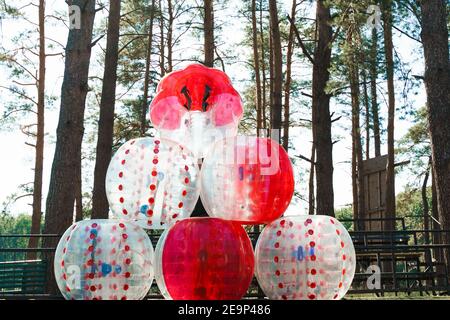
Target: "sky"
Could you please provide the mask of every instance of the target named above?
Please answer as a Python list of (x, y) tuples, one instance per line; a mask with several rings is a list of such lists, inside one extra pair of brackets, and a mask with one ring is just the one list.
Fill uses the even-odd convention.
[[(33, 182), (34, 149), (24, 144), (27, 140), (16, 125), (12, 130), (0, 129), (0, 178), (0, 206), (10, 194), (17, 192), (18, 185)], [(352, 120), (344, 116), (333, 128), (333, 134), (341, 139), (335, 144), (333, 155), (335, 165), (334, 179), (335, 203), (336, 209), (352, 204), (351, 166), (351, 138), (349, 134)], [(43, 211), (45, 207), (45, 201), (53, 156), (59, 108), (59, 98), (45, 114), (46, 138), (44, 159), (43, 202)], [(394, 30), (394, 42), (398, 55), (412, 69), (411, 74), (418, 75), (423, 74), (423, 64), (419, 44)], [(60, 95), (64, 66), (62, 57), (48, 57), (46, 86), (48, 94), (56, 97)], [(303, 128), (291, 128), (292, 143), (296, 147), (288, 152), (291, 157), (301, 154), (306, 157), (310, 157), (311, 141), (311, 132)], [(228, 46), (239, 43), (242, 39), (244, 25), (242, 20), (234, 21), (225, 24), (220, 41)], [(11, 47), (10, 38), (16, 35), (24, 29), (23, 22), (2, 19), (0, 27), (0, 46)], [(61, 48), (56, 43), (65, 43), (68, 29), (60, 22), (49, 19), (47, 25), (47, 36), (56, 42), (53, 52), (60, 52)], [(243, 84), (248, 81), (249, 74), (244, 63), (226, 64), (226, 70), (240, 92), (243, 88)], [(306, 196), (307, 190), (309, 163), (302, 161), (296, 161), (296, 189)], [(7, 209), (12, 214), (31, 213), (30, 205), (32, 198), (22, 198)], [(100, 56), (100, 47), (104, 47), (103, 41), (93, 50), (93, 61), (90, 74), (101, 76), (103, 71), (100, 64), (95, 62)], [(397, 141), (406, 133), (411, 124), (397, 115), (395, 136)], [(287, 214), (302, 214), (307, 212), (307, 202), (295, 199), (288, 210)], [(311, 68), (303, 64), (297, 64), (292, 73), (297, 77), (307, 79), (311, 77)], [(405, 172), (398, 174), (396, 181), (396, 189), (399, 193), (409, 181), (416, 179)], [(92, 162), (89, 162), (84, 173), (84, 191), (89, 191), (92, 187)], [(416, 109), (426, 105), (425, 89), (421, 86), (419, 95), (410, 97)], [(47, 4), (48, 11), (57, 10), (64, 13), (67, 8), (62, 0), (49, 0)], [(12, 81), (6, 68), (0, 66), (0, 85), (8, 86)], [(10, 93), (0, 89), (0, 113), (3, 113), (5, 101), (11, 98)], [(232, 5), (222, 13), (223, 17), (236, 14), (235, 6), (240, 6), (240, 1), (232, 0)], [(88, 101), (87, 114), (96, 107), (91, 97)], [(383, 118), (387, 118), (387, 107), (383, 103), (380, 111)], [(286, 12), (290, 10), (291, 2), (287, 0), (282, 2)], [(239, 46), (234, 48), (236, 54), (249, 54)], [(31, 19), (36, 19), (36, 12), (28, 10)], [(97, 17), (97, 22), (107, 13), (100, 12)], [(336, 104), (332, 102), (332, 110), (340, 111)], [(20, 124), (34, 123), (30, 118)], [(383, 146), (382, 153), (386, 153), (386, 146)], [(87, 147), (95, 148), (95, 144), (91, 144)], [(140, 93), (132, 90), (131, 95)], [(177, 54), (187, 54), (182, 51)]]

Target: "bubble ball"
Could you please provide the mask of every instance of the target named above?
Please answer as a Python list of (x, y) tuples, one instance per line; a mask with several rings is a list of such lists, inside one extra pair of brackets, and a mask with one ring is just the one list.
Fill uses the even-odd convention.
[(350, 287), (354, 276), (356, 264), (355, 250), (350, 236), (345, 228), (338, 220), (329, 216), (306, 216), (287, 216), (279, 219), (266, 226), (259, 238), (255, 249), (256, 263), (256, 276), (263, 291), (271, 299), (300, 300), (334, 300), (341, 299), (346, 293)]
[(253, 276), (254, 266), (254, 256), (251, 242), (243, 227), (236, 223), (214, 218), (189, 218), (179, 222), (162, 234), (155, 251), (155, 275), (158, 286), (165, 299), (184, 300), (234, 300), (241, 299), (248, 289)]
[(199, 169), (197, 163), (191, 152), (174, 142), (163, 139), (159, 140), (151, 138), (139, 138), (127, 142), (119, 148), (112, 159), (108, 168), (106, 179), (106, 193), (112, 213), (111, 217), (117, 219), (124, 219), (135, 223), (144, 228), (151, 229), (163, 229), (179, 220), (190, 216), (199, 197)]
[(60, 291), (66, 300), (136, 300), (144, 298), (150, 289), (154, 274), (153, 264), (154, 254), (150, 239), (142, 228), (126, 222), (99, 219), (97, 220), (86, 220), (75, 223), (65, 232), (58, 244), (55, 255), (54, 264), (55, 277)]
[(230, 80), (226, 74), (220, 70), (206, 67), (199, 64), (191, 64), (182, 70), (171, 72), (162, 79), (157, 88), (157, 93), (150, 106), (150, 120), (163, 138), (167, 138), (189, 147), (198, 158), (203, 158), (211, 144), (217, 140), (225, 137), (237, 135), (238, 126), (243, 114), (243, 105), (239, 93), (234, 89)]
[(229, 220), (238, 221), (244, 224), (259, 224), (268, 223), (280, 217), (288, 207), (294, 192), (294, 176), (291, 162), (285, 150), (277, 143), (271, 139), (263, 138), (238, 136), (233, 138), (228, 138), (216, 143), (204, 160), (201, 171), (201, 199), (207, 212), (210, 216)]

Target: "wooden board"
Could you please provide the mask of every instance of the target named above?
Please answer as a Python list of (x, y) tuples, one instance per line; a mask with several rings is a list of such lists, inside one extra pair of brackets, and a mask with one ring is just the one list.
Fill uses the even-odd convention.
[[(363, 171), (365, 191), (365, 214), (364, 219), (380, 219), (385, 218), (386, 180), (386, 169), (388, 157), (385, 155), (380, 157), (375, 158), (364, 161), (363, 166)], [(385, 228), (385, 223), (380, 220), (375, 220), (371, 221), (367, 221), (365, 224), (366, 231), (383, 231)]]

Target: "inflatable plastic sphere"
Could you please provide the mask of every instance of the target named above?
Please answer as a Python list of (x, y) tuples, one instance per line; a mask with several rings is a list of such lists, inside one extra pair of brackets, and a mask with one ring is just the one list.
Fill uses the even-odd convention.
[(254, 264), (254, 257), (251, 243), (244, 229), (239, 224), (214, 218), (189, 218), (179, 222), (163, 233), (157, 245), (155, 255), (155, 273), (158, 286), (163, 295), (166, 299), (183, 300), (222, 300), (229, 299), (234, 300), (242, 298), (248, 289), (253, 276)]
[(199, 171), (197, 163), (191, 152), (174, 142), (167, 140), (156, 140), (152, 138), (141, 138), (126, 142), (116, 153), (110, 163), (106, 178), (106, 192), (112, 213), (111, 217), (135, 222), (143, 228), (156, 229), (163, 229), (179, 220), (190, 216), (199, 197)]
[(158, 85), (157, 94), (150, 106), (150, 120), (163, 138), (167, 138), (189, 147), (198, 158), (202, 158), (211, 144), (217, 140), (229, 136), (236, 136), (238, 127), (243, 114), (243, 105), (239, 94), (233, 87), (230, 80), (226, 74), (220, 70), (209, 68), (199, 64), (193, 64), (182, 70), (173, 72), (165, 76)]
[(313, 299), (325, 300), (340, 299), (346, 294), (354, 277), (356, 261), (353, 243), (347, 231), (342, 224), (334, 218), (327, 216), (288, 216), (275, 221), (266, 227), (261, 234), (256, 247), (256, 276), (262, 289), (270, 299), (283, 299), (294, 300)]
[(201, 173), (201, 198), (205, 208), (210, 216), (230, 220), (238, 221), (245, 224), (257, 224), (268, 223), (280, 217), (288, 207), (294, 192), (294, 179), (292, 166), (287, 153), (280, 145), (271, 139), (252, 137), (239, 137), (225, 139), (216, 143), (203, 162)]
[(153, 264), (154, 252), (149, 238), (141, 227), (124, 222), (112, 220), (85, 220), (72, 225), (63, 235), (56, 249), (54, 264), (55, 277), (59, 288), (62, 294), (66, 299), (83, 300), (135, 300), (144, 298), (149, 290), (154, 277)]

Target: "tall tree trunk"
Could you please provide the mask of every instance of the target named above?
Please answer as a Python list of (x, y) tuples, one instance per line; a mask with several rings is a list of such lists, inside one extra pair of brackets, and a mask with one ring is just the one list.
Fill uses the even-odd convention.
[[(442, 230), (442, 228), (439, 216), (437, 201), (436, 179), (433, 168), (431, 168), (432, 180), (432, 204), (433, 230), (438, 231)], [(433, 250), (433, 257), (438, 264), (436, 270), (438, 274), (445, 275), (446, 271), (445, 264), (445, 251), (441, 248), (437, 248)], [(433, 232), (433, 244), (442, 244), (443, 235), (439, 232)], [(437, 281), (437, 285), (445, 285), (445, 279), (441, 276)]]
[(252, 39), (254, 67), (255, 77), (255, 86), (256, 84), (255, 92), (256, 98), (257, 124), (257, 135), (259, 138), (261, 134), (262, 124), (262, 113), (261, 80), (260, 69), (259, 58), (260, 60), (258, 49), (258, 33), (257, 29), (256, 6), (256, 0), (252, 0), (251, 6), (252, 16)]
[(160, 43), (159, 47), (160, 51), (160, 73), (161, 79), (166, 74), (165, 63), (165, 45), (164, 24), (164, 13), (163, 9), (162, 0), (159, 0), (160, 20)]
[[(357, 155), (356, 157), (357, 150), (353, 133), (354, 130), (353, 125), (354, 120), (352, 116), (352, 159), (351, 163), (352, 171), (352, 204), (353, 218), (356, 222), (354, 228), (355, 226), (356, 231), (359, 231), (359, 222), (361, 217), (359, 216), (358, 193), (358, 183), (357, 178), (358, 180), (357, 163)], [(352, 110), (352, 114), (353, 116), (353, 112)]]
[(331, 65), (331, 56), (332, 34), (330, 9), (325, 4), (325, 0), (318, 0), (316, 18), (318, 38), (317, 44), (314, 55), (313, 78), (313, 94), (312, 111), (314, 143), (316, 148), (316, 190), (317, 214), (334, 216), (333, 164), (333, 146), (331, 129), (332, 125), (330, 111), (330, 95), (326, 93), (326, 87), (330, 77), (329, 69)]
[[(351, 99), (352, 103), (352, 131), (354, 160), (356, 163), (356, 172), (353, 173), (356, 174), (356, 196), (357, 208), (356, 214), (358, 219), (364, 217), (365, 209), (363, 169), (363, 154), (361, 138), (360, 119), (360, 93), (359, 72), (358, 61), (355, 57), (351, 63), (349, 70), (350, 74)], [(362, 229), (359, 225), (357, 229)]]
[[(436, 179), (433, 168), (431, 168), (432, 180), (432, 206), (431, 211), (433, 219), (433, 230), (441, 230), (437, 201)], [(436, 244), (441, 244), (442, 242), (441, 237), (439, 233), (433, 233), (433, 243)], [(432, 159), (431, 161), (431, 166), (432, 164)], [(440, 261), (443, 262), (443, 259)], [(436, 256), (435, 258), (438, 260)]]
[(268, 48), (268, 60), (269, 66), (268, 64), (269, 72), (269, 86), (268, 90), (269, 98), (268, 104), (269, 110), (268, 120), (268, 124), (266, 136), (268, 137), (272, 137), (270, 130), (272, 129), (272, 123), (273, 123), (272, 119), (273, 115), (272, 111), (272, 107), (274, 103), (273, 101), (274, 95), (273, 96), (274, 88), (274, 77), (273, 46), (272, 31), (269, 27)]
[[(214, 37), (214, 17), (213, 0), (204, 0), (204, 24), (203, 28), (204, 30), (204, 50), (205, 56), (204, 65), (208, 67), (214, 67), (214, 52), (215, 48)], [(194, 213), (190, 216), (195, 217), (203, 217), (208, 215), (200, 198), (199, 198), (194, 209)]]
[(149, 21), (148, 32), (147, 48), (146, 57), (146, 65), (144, 77), (144, 93), (142, 109), (141, 118), (141, 136), (144, 137), (146, 133), (147, 129), (147, 119), (149, 100), (149, 89), (151, 81), (150, 69), (151, 63), (152, 50), (153, 38), (153, 28), (155, 8), (155, 0), (152, 0), (151, 5), (150, 17)]
[(213, 0), (205, 0), (204, 3), (204, 46), (205, 60), (204, 62), (205, 66), (212, 67), (214, 66), (214, 53), (215, 49), (214, 26), (214, 9)]
[(292, 1), (291, 16), (291, 23), (289, 31), (288, 42), (287, 56), (286, 67), (286, 75), (284, 93), (284, 99), (285, 97), (284, 106), (284, 112), (283, 135), (283, 148), (287, 151), (289, 147), (289, 138), (290, 116), (290, 97), (292, 77), (292, 65), (294, 36), (295, 22), (296, 11), (297, 5), (296, 0)]
[(314, 180), (315, 174), (315, 170), (316, 152), (314, 143), (312, 143), (311, 158), (310, 168), (309, 181), (309, 192), (308, 203), (309, 201), (308, 214), (310, 215), (314, 215), (315, 213), (315, 209), (316, 205), (315, 204), (316, 200), (315, 199)]
[(375, 28), (372, 31), (372, 39), (370, 59), (370, 69), (371, 105), (373, 122), (374, 142), (375, 153), (375, 157), (381, 156), (381, 141), (380, 126), (379, 111), (377, 95), (377, 88), (378, 66), (378, 34)]
[(263, 0), (260, 0), (260, 5), (259, 12), (260, 16), (259, 23), (260, 34), (261, 48), (261, 61), (262, 83), (262, 121), (263, 125), (262, 126), (262, 130), (263, 128), (266, 136), (267, 122), (267, 115), (266, 111), (267, 101), (267, 92), (266, 87), (267, 89), (266, 62), (266, 51), (264, 35), (263, 20)]
[[(88, 90), (88, 78), (92, 44), (92, 34), (95, 15), (95, 0), (74, 0), (72, 4), (81, 7), (81, 29), (70, 29), (65, 52), (65, 65), (64, 78), (61, 91), (61, 102), (59, 119), (57, 131), (57, 138), (46, 205), (44, 232), (48, 234), (63, 234), (73, 221), (73, 217), (75, 194), (75, 182), (73, 178), (76, 174), (78, 164), (80, 157), (82, 140), (84, 132), (84, 116), (86, 97)], [(49, 254), (47, 263), (48, 267), (47, 273), (48, 277), (47, 286), (47, 292), (54, 294), (58, 293), (54, 277), (53, 264), (53, 254)], [(47, 238), (44, 241), (44, 247), (51, 248), (57, 245), (59, 239)]]
[[(42, 188), (43, 170), (44, 148), (45, 124), (44, 126), (45, 100), (46, 63), (45, 19), (45, 11), (46, 5), (45, 0), (39, 0), (39, 62), (37, 114), (37, 126), (35, 152), (34, 185), (33, 183), (33, 204), (32, 223), (30, 233), (33, 234), (39, 234), (41, 231), (42, 207)], [(38, 247), (39, 243), (39, 238), (35, 237), (30, 237), (28, 245), (29, 249)], [(29, 252), (26, 259), (33, 260), (37, 258), (37, 252)]]
[[(420, 1), (422, 16), (422, 32), (421, 36), (424, 48), (425, 64), (425, 80), (427, 95), (428, 119), (432, 150), (433, 168), (435, 176), (437, 201), (439, 216), (442, 226), (444, 230), (450, 230), (450, 126), (448, 125), (450, 117), (450, 70), (448, 40), (448, 34), (446, 1), (441, 0)], [(450, 274), (450, 250), (446, 250), (445, 258), (448, 271)], [(448, 232), (443, 234), (443, 243), (450, 243), (450, 235)]]
[(282, 89), (283, 91), (282, 56), (281, 38), (280, 34), (277, 4), (276, 0), (269, 0), (269, 4), (270, 24), (272, 48), (271, 54), (273, 55), (273, 77), (272, 81), (273, 83), (271, 95), (272, 96), (271, 113), (271, 128), (272, 132), (271, 134), (272, 138), (281, 144), (282, 112)]
[[(424, 234), (424, 241), (426, 245), (430, 245), (430, 235), (428, 231), (430, 228), (430, 217), (429, 219), (430, 214), (427, 190), (428, 183), (430, 171), (430, 167), (428, 167), (424, 179), (421, 190), (422, 203), (423, 209), (423, 230), (427, 230)], [(425, 259), (426, 265), (432, 269), (432, 261), (431, 250), (425, 250)], [(427, 285), (431, 286), (432, 282), (428, 280)], [(430, 161), (431, 162), (431, 158)]]
[(366, 138), (365, 155), (366, 159), (370, 159), (370, 106), (368, 92), (367, 79), (366, 70), (362, 70), (363, 84), (364, 97), (365, 115), (365, 126)]
[(100, 114), (98, 124), (98, 135), (94, 176), (94, 181), (92, 205), (92, 219), (107, 219), (109, 211), (109, 203), (106, 195), (105, 184), (107, 169), (111, 159), (114, 129), (114, 116), (117, 74), (118, 54), (120, 21), (121, 1), (110, 1), (105, 62), (102, 92), (100, 107)]
[(79, 162), (79, 164), (77, 168), (77, 172), (76, 177), (74, 177), (76, 185), (75, 186), (75, 221), (77, 222), (83, 220), (83, 206), (82, 199), (83, 201), (82, 188), (82, 161), (80, 157)]
[[(388, 149), (388, 157), (386, 175), (386, 217), (391, 218), (395, 218), (396, 205), (395, 186), (395, 155), (394, 142), (395, 104), (394, 73), (393, 47), (392, 32), (392, 0), (383, 0), (383, 7), (384, 35), (387, 78), (388, 94), (388, 137), (387, 141)], [(393, 220), (386, 223), (385, 226), (387, 230), (395, 230), (395, 223)]]
[(173, 69), (173, 25), (174, 21), (173, 10), (173, 5), (172, 0), (168, 0), (168, 21), (167, 42), (167, 72), (171, 72)]

